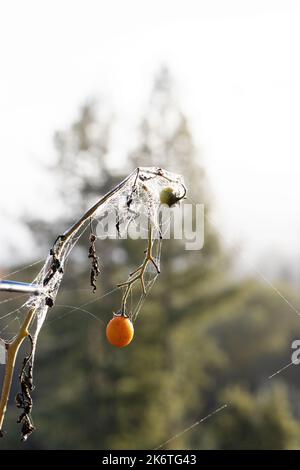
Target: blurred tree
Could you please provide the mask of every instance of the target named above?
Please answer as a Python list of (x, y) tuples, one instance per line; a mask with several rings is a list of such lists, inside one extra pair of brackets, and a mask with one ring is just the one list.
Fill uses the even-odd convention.
[(277, 385), (268, 390), (264, 390), (257, 394), (253, 394), (243, 388), (237, 387), (231, 387), (222, 394), (222, 398), (230, 404), (227, 412), (218, 418), (212, 427), (208, 424), (209, 429), (205, 436), (209, 444), (209, 448), (241, 450), (250, 449), (266, 450), (291, 449), (299, 448), (300, 442), (300, 424), (294, 417), (291, 410), (286, 389), (283, 385)]
[[(138, 265), (143, 254), (144, 241), (105, 240), (98, 243), (102, 272), (95, 297), (90, 293), (87, 255), (88, 245), (86, 238), (81, 239), (69, 263), (65, 279), (55, 307), (49, 314), (49, 319), (42, 330), (37, 357), (34, 417), (39, 428), (27, 444), (34, 448), (153, 448), (166, 440), (186, 425), (209, 412), (222, 397), (218, 390), (231, 383), (238, 383), (243, 375), (243, 356), (253, 365), (254, 376), (262, 358), (257, 353), (258, 344), (248, 341), (245, 355), (241, 354), (239, 338), (244, 341), (250, 327), (259, 335), (261, 317), (273, 307), (271, 300), (265, 297), (257, 283), (234, 281), (229, 274), (229, 261), (214, 230), (206, 218), (204, 248), (199, 251), (186, 251), (182, 240), (172, 240), (163, 242), (162, 273), (136, 322), (136, 337), (131, 346), (122, 350), (113, 349), (105, 340), (105, 324), (120, 303), (120, 291), (97, 300), (126, 276), (131, 267)], [(49, 245), (89, 205), (124, 175), (112, 173), (109, 163), (109, 138), (112, 119), (106, 109), (89, 102), (80, 111), (79, 117), (67, 130), (56, 133), (55, 138), (58, 160), (52, 171), (52, 179), (58, 186), (63, 209), (56, 222), (50, 226), (46, 221), (31, 221), (30, 226), (35, 237), (39, 234), (38, 242)], [(184, 174), (191, 200), (204, 204), (208, 215), (210, 200), (205, 174), (201, 167), (187, 119), (176, 102), (173, 81), (164, 67), (156, 78), (147, 109), (141, 123), (136, 148), (131, 152), (124, 168), (126, 173), (136, 166), (159, 166)], [(220, 434), (219, 422), (223, 415), (211, 421), (208, 433), (187, 434), (171, 443), (170, 447), (198, 447), (209, 442), (215, 447), (229, 446)], [(242, 391), (236, 394), (235, 419), (227, 425), (239, 430), (244, 401), (253, 400), (251, 393)], [(288, 448), (294, 439), (293, 426), (282, 425), (280, 416), (276, 425), (282, 434), (275, 442)], [(271, 351), (276, 339), (271, 329), (265, 328), (259, 343), (261, 354)], [(245, 379), (246, 386), (259, 389), (262, 381), (252, 384), (249, 371)], [(15, 435), (11, 429), (8, 443), (15, 447)], [(95, 300), (83, 309), (69, 309)], [(240, 363), (234, 375), (232, 359)], [(249, 312), (254, 312), (248, 324), (244, 317)], [(282, 413), (290, 420), (290, 412), (287, 406)], [(265, 426), (267, 414), (256, 427)], [(292, 329), (290, 323), (286, 330), (288, 335)], [(267, 338), (269, 346), (262, 347)], [(266, 445), (276, 445), (265, 441)]]
[[(152, 348), (157, 347), (163, 360), (158, 370), (153, 370), (155, 380), (159, 376), (159, 386), (156, 386), (157, 399), (152, 395), (148, 405), (148, 410), (155, 409), (152, 413), (155, 418), (151, 424), (151, 430), (157, 429), (157, 438), (153, 432), (151, 446), (170, 434), (177, 424), (203, 406), (202, 397), (210, 380), (210, 375), (223, 365), (223, 360), (214, 341), (210, 338), (204, 338), (201, 327), (201, 318), (208, 311), (211, 315), (219, 302), (223, 305), (231, 301), (242, 289), (241, 283), (237, 285), (228, 278), (228, 259), (224, 254), (219, 238), (206, 218), (205, 221), (205, 246), (199, 251), (186, 251), (184, 241), (170, 240), (164, 242), (162, 260), (162, 273), (158, 284), (151, 295), (152, 299), (144, 308), (142, 327), (145, 335), (154, 330), (150, 339)], [(203, 168), (199, 165), (199, 158), (187, 120), (176, 101), (173, 81), (168, 70), (164, 67), (156, 78), (145, 115), (140, 126), (140, 136), (138, 146), (130, 155), (131, 166), (160, 166), (183, 175), (188, 187), (188, 202), (205, 203), (206, 215), (209, 211), (208, 186)], [(155, 327), (150, 325), (153, 321), (153, 305), (155, 305)], [(135, 249), (132, 242), (129, 246), (134, 254)], [(199, 341), (204, 346), (200, 350)], [(148, 308), (151, 312), (148, 318)]]
[[(162, 274), (145, 305), (136, 325), (137, 332), (134, 346), (122, 351), (115, 351), (102, 340), (97, 325), (86, 318), (75, 322), (70, 318), (65, 318), (62, 332), (62, 321), (50, 325), (48, 335), (54, 335), (64, 352), (64, 361), (57, 361), (55, 376), (63, 379), (58, 387), (62, 394), (57, 395), (51, 407), (44, 407), (47, 424), (44, 428), (48, 436), (52, 421), (61, 416), (62, 434), (69, 444), (77, 441), (81, 432), (77, 425), (92, 415), (92, 420), (84, 428), (85, 439), (79, 441), (81, 446), (128, 447), (153, 446), (165, 437), (186, 414), (201, 406), (201, 396), (214, 369), (224, 364), (212, 339), (205, 339), (201, 333), (191, 334), (188, 327), (188, 319), (197, 323), (205, 311), (213, 311), (214, 306), (229, 301), (240, 289), (240, 285), (233, 284), (223, 275), (228, 263), (213, 228), (206, 224), (205, 247), (197, 253), (184, 251), (184, 242), (176, 240), (165, 241), (163, 249)], [(157, 77), (141, 127), (139, 143), (129, 158), (129, 166), (161, 166), (170, 170), (184, 173), (191, 196), (204, 203), (205, 174), (200, 166), (187, 120), (175, 102), (172, 80), (164, 68)], [(55, 180), (61, 181), (62, 195), (66, 208), (71, 195), (75, 209), (69, 213), (71, 219), (100, 193), (104, 193), (122, 175), (112, 175), (107, 162), (109, 123), (101, 118), (97, 120), (94, 104), (90, 103), (82, 108), (79, 119), (66, 131), (56, 133), (55, 140), (59, 155), (58, 164), (55, 168)], [(99, 284), (102, 293), (116, 285), (116, 276), (127, 275), (129, 269), (140, 262), (145, 242), (128, 240), (123, 242), (107, 241), (98, 244), (104, 273)], [(55, 311), (60, 311), (59, 305), (81, 305), (86, 298), (80, 288), (87, 284), (86, 264), (82, 267), (87, 241), (82, 239), (73, 260), (72, 278), (68, 274)], [(100, 305), (89, 305), (90, 312), (107, 320), (119, 302), (116, 295), (105, 298)], [(48, 367), (46, 382), (40, 389), (47, 390), (45, 401), (53, 385), (49, 380), (51, 376)], [(52, 238), (57, 236), (57, 226), (68, 225), (64, 214), (63, 221), (56, 225)], [(205, 347), (206, 355), (198, 347), (199, 337)], [(79, 292), (66, 292), (75, 285)], [(41, 347), (46, 349), (47, 341), (41, 342)], [(69, 342), (77, 344), (75, 352)], [(65, 381), (71, 371), (73, 379)], [(53, 431), (58, 427), (52, 422)], [(77, 410), (76, 414), (71, 413), (72, 408)], [(43, 356), (40, 352), (40, 364)], [(52, 361), (56, 357), (51, 353)]]

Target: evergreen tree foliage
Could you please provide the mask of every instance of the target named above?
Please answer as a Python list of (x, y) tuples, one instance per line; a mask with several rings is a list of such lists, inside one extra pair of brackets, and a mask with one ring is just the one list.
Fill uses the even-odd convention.
[[(108, 344), (105, 337), (105, 325), (120, 304), (120, 291), (96, 300), (114, 287), (142, 260), (145, 240), (97, 240), (101, 269), (96, 295), (92, 294), (89, 284), (88, 236), (81, 239), (72, 256), (55, 307), (50, 313), (39, 339), (35, 376), (34, 415), (38, 430), (26, 445), (31, 448), (114, 449), (154, 448), (225, 402), (232, 403), (225, 411), (168, 444), (170, 448), (290, 448), (300, 446), (298, 423), (285, 386), (272, 388), (266, 379), (280, 361), (290, 360), (282, 354), (295, 329), (295, 319), (286, 313), (284, 327), (280, 315), (289, 309), (254, 280), (235, 280), (230, 273), (230, 255), (226, 254), (218, 235), (209, 221), (210, 191), (188, 120), (176, 101), (173, 81), (167, 69), (163, 68), (156, 77), (145, 114), (140, 124), (137, 143), (118, 173), (112, 171), (109, 163), (111, 118), (101, 107), (90, 101), (82, 107), (78, 117), (67, 129), (57, 132), (54, 139), (57, 155), (56, 165), (49, 171), (49, 176), (60, 189), (61, 213), (55, 222), (32, 220), (29, 225), (39, 244), (50, 246), (58, 234), (64, 231), (80, 213), (136, 166), (157, 166), (183, 174), (189, 191), (187, 202), (205, 203), (205, 246), (199, 251), (187, 251), (181, 240), (163, 241), (162, 272), (145, 303), (135, 325), (135, 339), (128, 348), (117, 350)], [(15, 428), (12, 424), (15, 408), (9, 412), (8, 438), (0, 443), (1, 448), (16, 448)], [(81, 309), (76, 307), (94, 301)]]

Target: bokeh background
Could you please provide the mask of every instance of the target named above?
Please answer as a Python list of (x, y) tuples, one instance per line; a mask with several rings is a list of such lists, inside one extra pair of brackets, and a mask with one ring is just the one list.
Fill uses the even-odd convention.
[[(300, 68), (298, 59), (300, 6), (297, 1), (144, 1), (12, 1), (0, 7), (1, 86), (0, 91), (1, 158), (0, 213), (1, 232), (0, 275), (22, 270), (9, 278), (31, 281), (39, 269), (38, 260), (43, 260), (57, 235), (65, 230), (86, 208), (136, 166), (155, 165), (183, 173), (192, 201), (206, 204), (205, 243), (202, 251), (188, 252), (180, 241), (166, 241), (163, 246), (162, 272), (137, 320), (135, 341), (125, 350), (114, 350), (105, 340), (105, 326), (120, 300), (118, 291), (90, 304), (84, 311), (71, 308), (90, 302), (88, 244), (84, 238), (73, 253), (55, 308), (50, 312), (39, 339), (35, 370), (34, 421), (38, 429), (25, 445), (19, 442), (19, 430), (15, 422), (18, 412), (11, 399), (0, 449), (150, 449), (159, 446), (174, 449), (300, 449), (299, 368), (291, 363), (292, 342), (300, 337), (299, 266), (300, 257), (299, 182)], [(144, 247), (143, 241), (109, 241), (97, 242), (102, 269), (96, 296), (103, 296), (140, 261)], [(1, 294), (0, 315), (5, 315), (21, 303), (20, 299), (8, 302), (6, 294)], [(227, 407), (198, 425), (197, 422), (226, 403)], [(0, 320), (5, 328), (10, 317)]]

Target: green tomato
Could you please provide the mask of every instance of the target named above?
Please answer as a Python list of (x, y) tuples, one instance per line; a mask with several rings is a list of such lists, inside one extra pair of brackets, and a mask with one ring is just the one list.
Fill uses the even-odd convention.
[(170, 207), (174, 205), (178, 202), (179, 198), (176, 195), (171, 187), (165, 187), (160, 193), (160, 200), (161, 204), (165, 204), (169, 206)]

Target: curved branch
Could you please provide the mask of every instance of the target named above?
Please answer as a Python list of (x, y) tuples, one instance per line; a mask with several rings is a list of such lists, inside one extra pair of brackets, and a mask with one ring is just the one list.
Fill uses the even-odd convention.
[(10, 393), (14, 370), (16, 360), (19, 349), (24, 340), (29, 334), (28, 329), (34, 317), (36, 309), (32, 308), (28, 313), (15, 339), (11, 342), (6, 344), (7, 355), (7, 359), (4, 379), (2, 388), (2, 392), (0, 402), (0, 437), (3, 436), (3, 423)]
[[(42, 303), (37, 301), (34, 307), (30, 308), (20, 329), (16, 337), (10, 342), (5, 343), (6, 347), (7, 361), (5, 367), (5, 372), (0, 401), (0, 437), (3, 433), (2, 428), (10, 392), (16, 359), (20, 347), (25, 338), (30, 335), (28, 329), (41, 305), (45, 308), (44, 317), (48, 307), (53, 307), (55, 297), (59, 288), (63, 273), (64, 262), (75, 243), (71, 246), (69, 243), (85, 223), (90, 220), (98, 209), (112, 198), (128, 184), (132, 179), (131, 189), (127, 203), (128, 209), (132, 200), (133, 194), (139, 181), (145, 182), (156, 177), (160, 177), (168, 181), (181, 184), (183, 192), (179, 199), (185, 198), (186, 190), (184, 184), (179, 182), (178, 178), (172, 179), (160, 168), (142, 168), (138, 167), (134, 171), (115, 187), (96, 202), (91, 208), (87, 210), (83, 216), (61, 235), (57, 237), (44, 266), (40, 274), (39, 285), (22, 283), (17, 283), (14, 281), (0, 281), (0, 290), (13, 290), (17, 292), (24, 292), (35, 295), (42, 299)], [(153, 264), (158, 274), (159, 268), (154, 259), (152, 254), (153, 244), (153, 229), (149, 219), (148, 234), (148, 246), (144, 260), (140, 267), (130, 274), (128, 280), (118, 287), (125, 286), (125, 292), (122, 299), (122, 312), (125, 313), (127, 299), (132, 287), (135, 282), (140, 281), (145, 295), (146, 291), (144, 277), (145, 272), (149, 263)], [(142, 171), (146, 174), (142, 176)], [(37, 333), (34, 339), (36, 341)]]
[(141, 283), (143, 294), (146, 295), (146, 289), (145, 285), (144, 276), (149, 262), (151, 262), (154, 266), (158, 275), (160, 272), (159, 268), (153, 257), (152, 251), (153, 247), (153, 230), (150, 220), (148, 223), (148, 244), (145, 257), (143, 263), (136, 269), (130, 273), (128, 280), (124, 282), (117, 285), (119, 287), (126, 287), (122, 300), (121, 312), (124, 316), (126, 309), (126, 305), (128, 297), (133, 286), (139, 280)]

